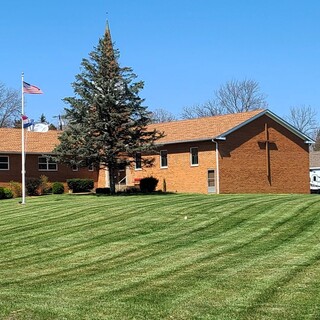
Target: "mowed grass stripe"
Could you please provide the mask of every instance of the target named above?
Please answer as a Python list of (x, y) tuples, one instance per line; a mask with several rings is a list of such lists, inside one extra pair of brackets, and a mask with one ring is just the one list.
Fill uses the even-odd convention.
[[(92, 227), (94, 228), (94, 222)], [(70, 235), (73, 236), (73, 234)], [(198, 231), (197, 229), (196, 231)], [(53, 236), (55, 236), (54, 234)], [(118, 231), (118, 228), (117, 229)], [(104, 230), (104, 232), (105, 232), (105, 231)], [(109, 235), (109, 234), (108, 233), (108, 235)], [(130, 237), (130, 234), (129, 235)]]
[[(20, 225), (28, 229), (23, 229), (22, 248), (15, 251), (8, 263), (11, 271), (1, 270), (3, 294), (14, 294), (15, 287), (24, 289), (25, 294), (33, 293), (42, 301), (49, 296), (60, 301), (60, 294), (72, 302), (72, 308), (66, 301), (61, 304), (68, 310), (60, 314), (71, 318), (82, 313), (89, 317), (93, 309), (98, 311), (92, 314), (92, 319), (115, 318), (121, 314), (124, 320), (128, 311), (128, 319), (139, 318), (158, 319), (172, 316), (176, 319), (198, 316), (202, 318), (220, 315), (225, 317), (237, 314), (244, 318), (272, 298), (270, 286), (277, 283), (288, 284), (295, 280), (303, 271), (297, 273), (286, 282), (281, 282), (290, 270), (284, 258), (286, 254), (297, 254), (294, 244), (304, 241), (309, 245), (314, 243), (312, 236), (320, 227), (315, 207), (319, 206), (318, 198), (310, 196), (245, 196), (224, 196), (171, 195), (167, 196), (121, 197), (79, 197), (75, 203), (66, 205), (72, 197), (66, 197), (61, 201), (55, 201), (55, 197), (47, 197), (46, 206), (52, 206), (53, 210), (43, 217), (37, 208), (42, 198), (33, 199), (29, 220), (24, 218)], [(317, 251), (311, 254), (309, 249), (304, 261), (317, 261)], [(267, 262), (272, 256), (280, 271), (276, 273)], [(209, 293), (218, 292), (219, 301), (213, 301)], [(15, 226), (6, 213), (8, 225)], [(137, 304), (141, 307), (130, 312), (132, 306)], [(60, 309), (51, 304), (48, 308), (54, 310)], [(239, 290), (232, 290), (233, 285), (237, 285)], [(32, 225), (33, 220), (37, 224), (35, 229)], [(269, 298), (263, 299), (264, 291)], [(45, 311), (34, 311), (43, 315)], [(152, 302), (157, 299), (157, 306)], [(82, 210), (86, 204), (87, 211)], [(14, 230), (10, 237), (14, 238)]]

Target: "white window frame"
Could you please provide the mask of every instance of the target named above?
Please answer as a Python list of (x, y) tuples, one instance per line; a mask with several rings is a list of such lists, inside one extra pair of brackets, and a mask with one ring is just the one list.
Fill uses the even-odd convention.
[(7, 164), (7, 168), (0, 168), (1, 171), (6, 171), (10, 170), (10, 167), (9, 156), (4, 155), (0, 155), (0, 158), (7, 158), (7, 162), (0, 162), (2, 164)]
[[(38, 171), (58, 171), (58, 166), (57, 162), (53, 161), (49, 156), (39, 156), (38, 159)], [(44, 159), (42, 158), (46, 159), (46, 161), (45, 163), (43, 162), (40, 163), (40, 159)], [(53, 169), (49, 168), (50, 166), (51, 165), (55, 165), (55, 168)], [(40, 165), (46, 165), (46, 168), (40, 168)]]
[(76, 165), (72, 165), (72, 171), (76, 172), (79, 171), (79, 167)]
[[(191, 147), (190, 150), (190, 165), (193, 166), (199, 166), (199, 154), (198, 147)], [(193, 150), (196, 150), (196, 155), (197, 163), (193, 163)]]
[[(136, 152), (135, 157), (135, 170), (140, 171), (138, 170), (142, 170), (142, 157), (141, 152)], [(138, 166), (137, 167), (137, 162), (140, 165)]]
[[(160, 150), (160, 168), (168, 168), (168, 151), (166, 150)], [(163, 153), (165, 153), (166, 157), (165, 156), (166, 161), (166, 165), (163, 165), (163, 161), (162, 161), (164, 157), (163, 158)]]
[(88, 171), (93, 172), (94, 170), (94, 165), (92, 164), (91, 163), (88, 167)]

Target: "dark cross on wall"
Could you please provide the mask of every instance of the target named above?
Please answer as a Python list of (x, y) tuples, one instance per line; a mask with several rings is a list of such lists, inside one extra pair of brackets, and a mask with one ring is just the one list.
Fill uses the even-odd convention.
[(268, 180), (270, 185), (271, 185), (271, 165), (270, 150), (277, 150), (277, 148), (275, 142), (270, 140), (269, 137), (269, 130), (268, 125), (269, 124), (265, 123), (265, 140), (258, 141), (260, 148), (265, 148), (266, 152), (266, 171)]

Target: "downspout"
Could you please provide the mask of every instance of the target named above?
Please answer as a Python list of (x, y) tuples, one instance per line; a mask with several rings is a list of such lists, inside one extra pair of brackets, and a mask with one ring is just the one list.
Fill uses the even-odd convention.
[(214, 142), (216, 147), (215, 154), (216, 152), (216, 178), (217, 182), (216, 185), (217, 189), (216, 190), (216, 194), (220, 194), (220, 187), (219, 170), (219, 153), (218, 142), (214, 139), (212, 139), (212, 142)]
[(217, 180), (216, 187), (216, 194), (220, 194), (220, 177), (219, 160), (219, 149), (218, 140), (223, 141), (227, 140), (226, 139), (225, 137), (217, 137), (219, 138), (214, 138), (213, 137), (212, 142), (214, 142), (216, 146), (216, 182)]

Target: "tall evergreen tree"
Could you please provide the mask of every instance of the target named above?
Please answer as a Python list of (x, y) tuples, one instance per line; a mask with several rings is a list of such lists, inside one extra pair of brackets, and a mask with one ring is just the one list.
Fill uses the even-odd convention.
[(136, 76), (130, 67), (120, 67), (118, 62), (119, 52), (113, 45), (108, 24), (104, 37), (100, 39), (97, 46), (89, 55), (89, 59), (82, 59), (82, 72), (76, 76), (76, 80), (72, 85), (75, 93), (75, 97), (68, 97), (64, 99), (70, 106), (65, 109), (69, 124), (60, 137), (60, 145), (55, 149), (57, 160), (73, 165), (83, 166), (94, 165), (97, 169), (103, 166), (108, 167), (111, 193), (115, 193), (115, 170), (128, 163), (135, 152), (153, 151), (155, 141), (164, 135), (156, 130), (148, 131), (147, 126), (151, 121), (151, 114), (143, 104), (144, 100), (139, 97), (139, 92), (143, 87), (143, 81), (134, 82)]
[(42, 113), (39, 119), (39, 122), (42, 123), (47, 123), (46, 117), (45, 117), (44, 113)]

